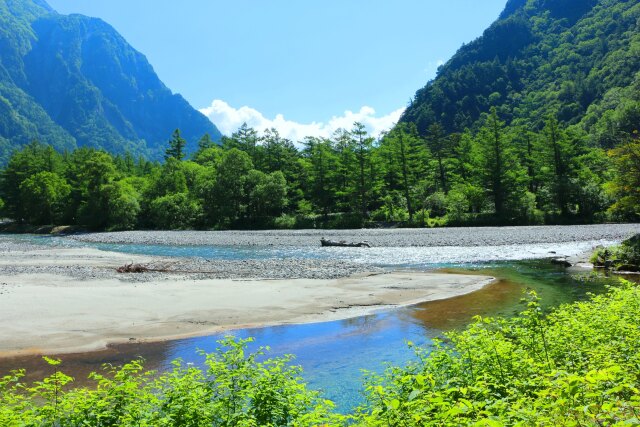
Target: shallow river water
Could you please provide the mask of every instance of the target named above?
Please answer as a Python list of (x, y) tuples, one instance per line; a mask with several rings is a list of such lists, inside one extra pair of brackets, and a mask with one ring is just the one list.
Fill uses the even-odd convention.
[[(537, 291), (546, 307), (584, 298), (587, 293), (601, 290), (606, 279), (585, 273), (571, 273), (561, 267), (554, 266), (547, 260), (533, 259), (549, 255), (551, 250), (567, 255), (577, 254), (602, 242), (570, 243), (566, 244), (461, 248), (373, 248), (369, 250), (353, 250), (310, 248), (236, 247), (89, 244), (70, 241), (66, 239), (27, 237), (29, 241), (44, 244), (85, 245), (107, 250), (153, 255), (237, 259), (261, 259), (290, 257), (335, 258), (387, 267), (427, 270), (436, 269), (458, 272), (477, 272), (497, 277), (498, 281), (477, 292), (447, 300), (431, 302), (341, 321), (237, 330), (227, 333), (237, 337), (255, 337), (253, 347), (270, 345), (269, 355), (295, 354), (295, 362), (304, 368), (304, 376), (312, 388), (322, 390), (325, 397), (334, 400), (340, 410), (348, 410), (360, 402), (364, 369), (379, 372), (388, 364), (403, 364), (415, 357), (406, 343), (410, 341), (428, 347), (433, 339), (452, 329), (464, 327), (475, 315), (490, 316), (511, 316), (522, 308), (520, 301), (525, 291), (531, 289)], [(86, 354), (64, 355), (62, 369), (80, 380), (106, 362), (116, 364), (138, 357), (145, 358), (147, 368), (162, 369), (168, 367), (171, 360), (178, 358), (195, 363), (203, 362), (196, 350), (213, 351), (222, 335), (148, 344), (136, 344), (115, 346), (104, 351)], [(31, 372), (32, 378), (46, 373), (47, 368), (37, 357), (0, 360), (0, 371), (21, 367)]]

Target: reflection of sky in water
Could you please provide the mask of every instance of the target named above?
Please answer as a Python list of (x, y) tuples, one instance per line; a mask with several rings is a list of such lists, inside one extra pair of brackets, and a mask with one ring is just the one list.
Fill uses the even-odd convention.
[[(304, 375), (312, 389), (322, 390), (325, 397), (334, 400), (340, 409), (346, 410), (360, 402), (363, 378), (362, 370), (381, 371), (386, 363), (403, 364), (413, 358), (413, 353), (406, 345), (407, 340), (420, 344), (427, 344), (432, 333), (425, 333), (425, 328), (417, 321), (408, 321), (395, 313), (385, 313), (348, 320), (313, 324), (291, 325), (234, 331), (228, 335), (245, 338), (254, 336), (255, 342), (251, 345), (251, 349), (268, 345), (272, 356), (288, 354), (295, 354), (294, 364), (303, 366)], [(210, 353), (216, 349), (216, 339), (220, 339), (223, 335), (174, 341), (167, 353), (167, 361), (177, 358), (196, 363), (203, 360), (196, 354), (194, 349), (201, 349)]]
[[(263, 259), (292, 257), (322, 259), (334, 259), (387, 266), (433, 268), (448, 266), (477, 267), (484, 273), (505, 279), (476, 293), (441, 302), (435, 302), (342, 321), (248, 329), (231, 332), (235, 336), (256, 338), (251, 347), (270, 346), (272, 356), (291, 354), (296, 356), (295, 363), (304, 367), (304, 377), (310, 384), (311, 388), (323, 390), (323, 395), (335, 401), (339, 410), (348, 410), (361, 401), (362, 369), (381, 372), (387, 363), (401, 365), (415, 357), (405, 342), (427, 345), (445, 329), (459, 327), (469, 321), (472, 315), (509, 315), (519, 310), (519, 302), (523, 290), (529, 288), (536, 289), (547, 304), (552, 305), (583, 297), (586, 292), (595, 290), (593, 286), (584, 286), (560, 268), (552, 266), (548, 261), (515, 261), (550, 256), (550, 250), (560, 255), (574, 255), (606, 242), (598, 241), (571, 243), (481, 247), (421, 247), (360, 249), (348, 248), (319, 248), (231, 247), (89, 244), (62, 238), (23, 236), (16, 239), (38, 244), (78, 247), (94, 247), (105, 250), (161, 256), (200, 257), (214, 259)], [(195, 350), (213, 351), (222, 335), (172, 341), (163, 346), (162, 365), (176, 358), (196, 363), (202, 360)], [(123, 348), (123, 357), (128, 359), (136, 357), (135, 351), (129, 353)]]

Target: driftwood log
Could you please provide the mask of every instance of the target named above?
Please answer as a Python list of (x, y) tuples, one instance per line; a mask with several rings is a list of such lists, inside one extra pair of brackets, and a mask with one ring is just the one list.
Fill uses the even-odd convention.
[(119, 273), (142, 273), (150, 271), (150, 270), (147, 266), (140, 264), (136, 264), (130, 263), (132, 264), (126, 264), (123, 266), (117, 268), (116, 271)]
[(328, 240), (323, 237), (320, 241), (321, 242), (321, 246), (326, 247), (363, 247), (370, 248), (371, 246), (369, 242), (365, 241), (356, 243), (354, 242), (338, 241)]
[(153, 263), (149, 264), (129, 263), (131, 264), (126, 264), (115, 269), (119, 273), (135, 273), (158, 272), (175, 272), (172, 268), (172, 263)]

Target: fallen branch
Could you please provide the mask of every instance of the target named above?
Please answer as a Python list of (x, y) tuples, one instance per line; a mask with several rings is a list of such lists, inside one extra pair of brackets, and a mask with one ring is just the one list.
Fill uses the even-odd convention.
[(115, 270), (119, 273), (134, 273), (157, 272), (163, 272), (167, 273), (172, 272), (177, 272), (172, 268), (172, 263), (164, 263), (159, 265), (139, 264), (133, 263), (123, 265)]
[(140, 264), (136, 264), (132, 263), (130, 264), (126, 264), (123, 266), (117, 268), (116, 271), (119, 273), (140, 273), (149, 272), (150, 270), (147, 266)]
[(357, 243), (351, 243), (344, 241), (338, 241), (328, 240), (324, 238), (321, 238), (321, 246), (326, 247), (364, 247), (369, 248), (371, 247), (370, 243), (365, 241)]

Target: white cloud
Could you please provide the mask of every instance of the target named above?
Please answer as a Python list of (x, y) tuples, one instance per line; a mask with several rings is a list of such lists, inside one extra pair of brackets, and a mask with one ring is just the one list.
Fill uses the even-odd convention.
[(445, 60), (443, 59), (438, 59), (435, 61), (430, 61), (428, 62), (426, 67), (424, 70), (430, 78), (435, 77), (435, 73), (436, 74), (439, 67), (445, 64)]
[(358, 112), (346, 111), (340, 116), (334, 116), (326, 123), (321, 122), (301, 123), (285, 119), (282, 114), (277, 114), (274, 119), (267, 118), (260, 112), (253, 108), (246, 106), (235, 108), (222, 100), (214, 100), (210, 106), (199, 110), (204, 114), (216, 125), (223, 134), (230, 135), (238, 129), (245, 122), (250, 126), (262, 133), (265, 129), (273, 128), (277, 129), (281, 136), (296, 142), (302, 141), (306, 136), (330, 137), (335, 130), (342, 128), (349, 130), (356, 121), (364, 124), (369, 133), (376, 137), (383, 132), (392, 128), (399, 119), (405, 108), (400, 108), (384, 116), (377, 117), (374, 109), (365, 105)]

